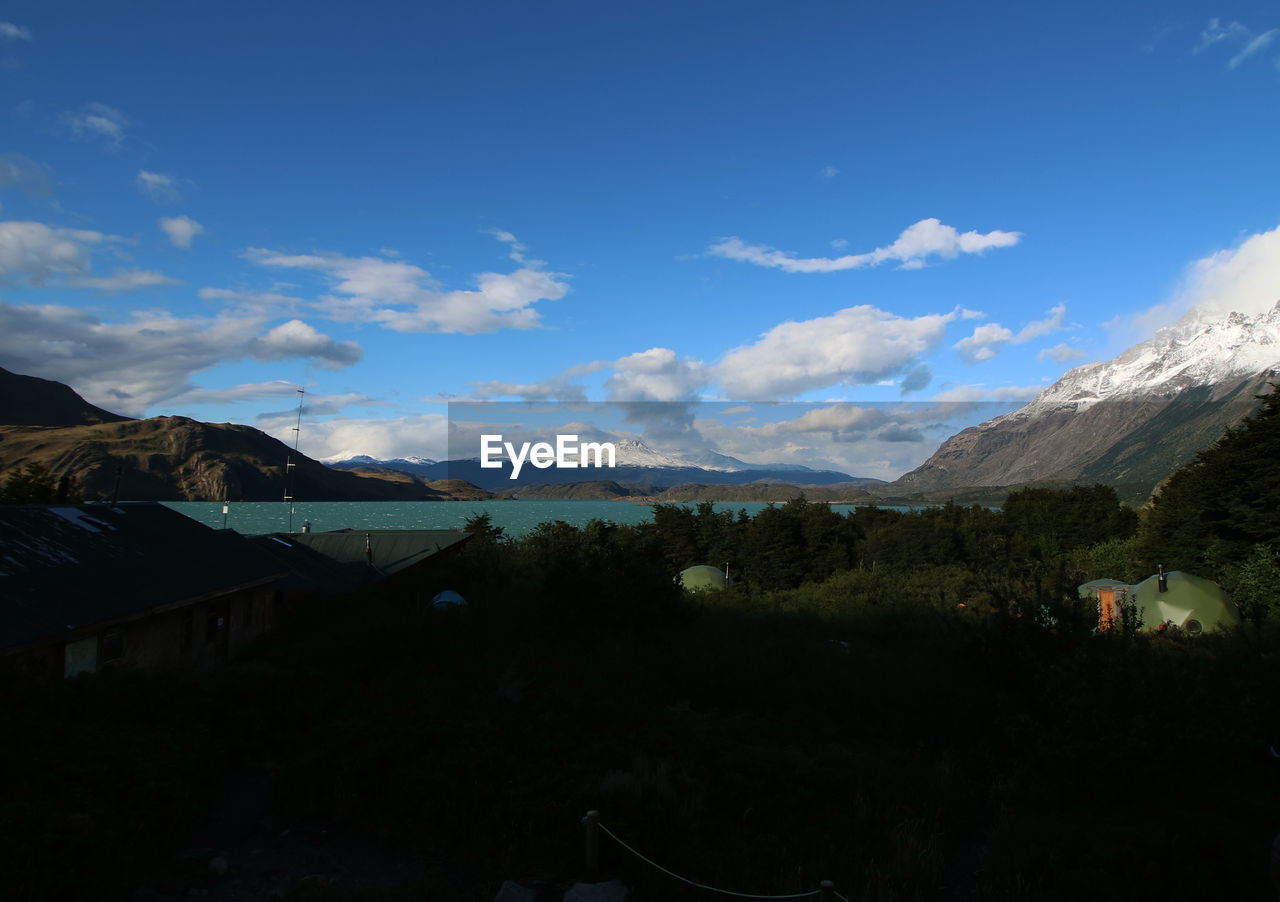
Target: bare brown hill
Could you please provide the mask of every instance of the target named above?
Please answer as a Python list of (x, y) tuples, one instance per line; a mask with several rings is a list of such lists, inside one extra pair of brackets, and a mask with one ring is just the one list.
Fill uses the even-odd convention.
[(0, 367), (0, 424), (39, 426), (71, 426), (124, 421), (128, 418), (97, 407), (86, 401), (67, 385), (55, 381), (13, 373)]
[[(121, 500), (283, 500), (286, 491), (285, 469), (291, 450), (283, 443), (251, 427), (232, 424), (208, 424), (181, 417), (160, 417), (76, 426), (0, 426), (0, 472), (31, 464), (41, 465), (56, 478), (68, 475), (86, 499), (117, 497)], [(309, 500), (426, 500), (444, 497), (414, 482), (403, 483), (332, 470), (299, 454), (292, 482), (292, 496)]]

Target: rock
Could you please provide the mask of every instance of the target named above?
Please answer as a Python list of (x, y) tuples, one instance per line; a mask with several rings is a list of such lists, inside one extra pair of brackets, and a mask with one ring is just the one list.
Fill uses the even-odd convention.
[(537, 894), (535, 890), (512, 881), (508, 880), (503, 882), (493, 902), (537, 902)]
[(210, 859), (208, 866), (208, 870), (214, 877), (221, 878), (225, 876), (229, 869), (229, 860), (225, 857), (220, 855)]
[(564, 895), (563, 902), (626, 902), (629, 897), (629, 892), (627, 888), (621, 881), (614, 880), (606, 882), (590, 884), (586, 883), (575, 883)]

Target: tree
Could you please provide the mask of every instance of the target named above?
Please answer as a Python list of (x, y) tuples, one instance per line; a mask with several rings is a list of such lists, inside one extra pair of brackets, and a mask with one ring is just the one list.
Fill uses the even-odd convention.
[(494, 525), (490, 514), (486, 511), (466, 518), (463, 531), (475, 541), (486, 544), (492, 544), (501, 540), (505, 534), (504, 527)]
[(1198, 571), (1211, 577), (1248, 558), (1257, 544), (1280, 544), (1280, 480), (1276, 474), (1276, 461), (1280, 459), (1280, 392), (1274, 391), (1263, 398), (1263, 406), (1190, 463), (1176, 471), (1155, 498), (1142, 535), (1142, 549), (1149, 562)]
[(56, 480), (51, 472), (39, 463), (27, 462), (20, 468), (9, 472), (0, 491), (0, 503), (13, 504), (40, 504), (65, 503), (79, 500), (79, 493), (73, 490), (69, 477), (64, 476), (61, 480)]
[(1248, 556), (1241, 561), (1225, 567), (1222, 576), (1224, 586), (1240, 609), (1242, 616), (1248, 621), (1260, 626), (1270, 616), (1280, 613), (1280, 556), (1269, 546), (1260, 543), (1255, 545)]

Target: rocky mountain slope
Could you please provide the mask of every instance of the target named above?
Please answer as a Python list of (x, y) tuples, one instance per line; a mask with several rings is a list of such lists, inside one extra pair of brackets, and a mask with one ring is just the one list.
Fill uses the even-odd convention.
[(1253, 411), (1280, 369), (1280, 305), (1253, 317), (1235, 313), (1209, 320), (1194, 313), (1107, 362), (1075, 367), (1021, 409), (964, 430), (946, 441), (927, 462), (893, 483), (895, 491), (926, 493), (963, 487), (1100, 482), (1114, 485), (1127, 500), (1143, 500), (1162, 479), (1220, 437), (1225, 429)]

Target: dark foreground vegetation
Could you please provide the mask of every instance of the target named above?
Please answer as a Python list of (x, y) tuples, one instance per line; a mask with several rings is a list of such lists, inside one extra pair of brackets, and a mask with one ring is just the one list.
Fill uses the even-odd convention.
[[(0, 871), (18, 899), (130, 898), (137, 886), (196, 886), (209, 875), (174, 876), (173, 856), (217, 816), (221, 775), (249, 771), (269, 775), (271, 829), (325, 829), (335, 842), (373, 843), (423, 862), (424, 878), (398, 887), (353, 894), (315, 883), (291, 889), (292, 899), (490, 900), (504, 878), (551, 883), (573, 880), (582, 870), (582, 813), (596, 807), (611, 830), (674, 871), (713, 886), (759, 894), (804, 892), (829, 878), (848, 899), (1271, 899), (1267, 854), (1280, 825), (1280, 792), (1268, 746), (1280, 733), (1280, 605), (1275, 597), (1279, 508), (1256, 503), (1279, 490), (1270, 469), (1243, 488), (1222, 474), (1273, 450), (1280, 409), (1274, 404), (1172, 481), (1163, 500), (1139, 517), (1103, 487), (1018, 492), (1001, 511), (951, 506), (907, 515), (869, 508), (845, 518), (799, 500), (749, 518), (661, 506), (648, 526), (547, 524), (516, 542), (477, 517), (469, 553), (429, 578), (299, 607), (284, 631), (249, 657), (210, 675), (109, 673), (52, 687), (7, 686), (0, 703), (7, 739), (0, 746)], [(1236, 632), (1196, 637), (1119, 628), (1098, 635), (1093, 607), (1073, 598), (1084, 578), (1148, 576), (1160, 562), (1225, 580), (1250, 615)], [(604, 867), (644, 900), (710, 898), (657, 874), (605, 841)], [(736, 582), (723, 592), (685, 596), (671, 579), (683, 566), (728, 562)], [(470, 603), (462, 610), (432, 610), (429, 600), (442, 588), (458, 589)]]

